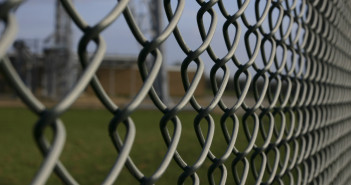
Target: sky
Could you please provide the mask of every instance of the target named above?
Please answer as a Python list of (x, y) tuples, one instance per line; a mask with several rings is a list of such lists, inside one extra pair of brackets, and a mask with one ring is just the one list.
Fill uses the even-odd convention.
[[(19, 25), (18, 39), (37, 39), (42, 40), (46, 38), (54, 32), (54, 1), (44, 0), (26, 0), (19, 8), (16, 13), (17, 20)], [(137, 56), (141, 48), (132, 35), (123, 17), (121, 15), (109, 28), (103, 31), (102, 36), (105, 40), (107, 44), (107, 54), (127, 56)], [(200, 46), (202, 42), (198, 29), (196, 19), (196, 15), (200, 7), (195, 1), (186, 1), (182, 16), (178, 25), (184, 39), (193, 51)], [(74, 0), (76, 8), (89, 24), (93, 25), (97, 22), (115, 5), (116, 1), (114, 0)], [(165, 55), (167, 65), (173, 65), (182, 61), (186, 56), (179, 47), (172, 34), (164, 44)], [(222, 31), (223, 24), (225, 20), (216, 5), (215, 10), (217, 12), (218, 22), (216, 32), (211, 45), (218, 57), (223, 57), (227, 52), (224, 41)], [(243, 61), (247, 60), (245, 45), (241, 36), (238, 48), (236, 52), (236, 56)], [(205, 64), (206, 74), (211, 68), (213, 63), (205, 51), (201, 56)], [(74, 25), (74, 50), (76, 50), (78, 41), (82, 34)], [(234, 1), (224, 0), (229, 10), (236, 11)], [(210, 17), (208, 13), (204, 17), (205, 26), (209, 27)], [(252, 13), (252, 5), (250, 5), (247, 11)], [(248, 18), (252, 21), (253, 17), (248, 14)], [(243, 28), (241, 35), (245, 34), (245, 28)], [(172, 5), (175, 6), (177, 1), (172, 1)], [(131, 1), (133, 3), (138, 5), (137, 1)], [(165, 19), (164, 24), (168, 23)], [(140, 8), (140, 5), (134, 8)]]

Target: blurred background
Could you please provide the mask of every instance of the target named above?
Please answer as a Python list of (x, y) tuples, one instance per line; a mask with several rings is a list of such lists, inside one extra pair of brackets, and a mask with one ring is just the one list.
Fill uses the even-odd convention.
[[(77, 54), (78, 43), (83, 34), (72, 22), (63, 9), (57, 1), (37, 0), (27, 0), (15, 12), (18, 24), (17, 38), (8, 53), (9, 58), (25, 84), (46, 106), (51, 107), (63, 97), (75, 83), (82, 70)], [(106, 110), (89, 86), (62, 118), (67, 128), (67, 141), (61, 159), (73, 175), (83, 184), (99, 184), (108, 172), (117, 155), (107, 133), (108, 124), (113, 115)], [(42, 160), (41, 156), (32, 137), (32, 128), (38, 117), (26, 109), (0, 72), (0, 165), (0, 184), (28, 184), (38, 168)], [(107, 49), (103, 61), (96, 74), (105, 90), (117, 105), (122, 107), (132, 99), (142, 86), (142, 82), (137, 64), (139, 53), (142, 47), (133, 36), (124, 18), (121, 16), (101, 34), (107, 45)], [(131, 155), (137, 166), (149, 176), (156, 169), (167, 150), (159, 130), (159, 121), (163, 116), (148, 97), (142, 103), (139, 110), (131, 114), (138, 130), (134, 146), (149, 146), (147, 147), (133, 147)], [(162, 100), (170, 105), (174, 105), (184, 96), (185, 92), (180, 72), (182, 63), (186, 56), (172, 34), (162, 45), (163, 65), (155, 87)], [(129, 6), (141, 30), (148, 39), (154, 38), (168, 24), (163, 7), (155, 8), (153, 0), (136, 0), (130, 2)], [(197, 114), (189, 103), (178, 116), (184, 124), (178, 151), (189, 164), (194, 163), (202, 148), (199, 144), (192, 125)], [(200, 6), (194, 1), (187, 1), (181, 19), (178, 25), (183, 38), (192, 50), (196, 50), (203, 42), (199, 32), (197, 16)], [(73, 0), (76, 8), (89, 25), (93, 25), (109, 12), (116, 3), (116, 0)], [(201, 56), (205, 66), (205, 70), (194, 95), (200, 104), (207, 106), (214, 97), (208, 76), (214, 63), (205, 51)], [(217, 24), (215, 34), (211, 42), (211, 47), (219, 58), (225, 56), (228, 51), (224, 41), (223, 32), (224, 16), (220, 15), (219, 8), (215, 6)], [(166, 184), (171, 181), (176, 182), (179, 175), (183, 172), (173, 161), (165, 176), (160, 180), (160, 184)], [(222, 98), (229, 107), (237, 102), (234, 90), (233, 72), (226, 90)], [(215, 154), (221, 155), (226, 150), (226, 142), (217, 128), (215, 136), (212, 147)], [(240, 39), (236, 53), (236, 57), (243, 62), (248, 60), (244, 39)], [(125, 184), (134, 184), (138, 182), (124, 169), (118, 182)], [(207, 179), (207, 169), (212, 163), (206, 158), (205, 167), (198, 171), (201, 178)], [(254, 22), (254, 2), (247, 9), (247, 19)], [(197, 64), (191, 64), (187, 71), (190, 79), (195, 75)], [(210, 28), (211, 18), (210, 14), (205, 14), (203, 20), (205, 27)], [(229, 9), (236, 11), (236, 2), (224, 1)], [(60, 180), (53, 174), (48, 184), (61, 184)], [(244, 140), (237, 147), (243, 150), (249, 141)], [(221, 115), (215, 112), (213, 117), (218, 125)], [(87, 49), (92, 54), (96, 48), (92, 42)], [(227, 62), (232, 72), (238, 71), (233, 63)], [(250, 94), (245, 101), (249, 104), (255, 104)], [(224, 72), (220, 70), (216, 74), (219, 82)], [(241, 78), (240, 87), (244, 86), (246, 78)], [(52, 139), (52, 132), (47, 130), (47, 137)], [(230, 35), (233, 39), (236, 31), (234, 27)], [(238, 136), (244, 138), (244, 133), (241, 129)], [(263, 62), (258, 59), (257, 66), (263, 66)], [(247, 27), (242, 27), (242, 34), (247, 31)], [(174, 10), (177, 4), (174, 0), (172, 4)], [(233, 178), (229, 178), (228, 183), (233, 183)], [(215, 178), (221, 177), (218, 172)], [(250, 66), (249, 71), (255, 73)], [(203, 133), (207, 133), (205, 125)], [(228, 129), (233, 129), (233, 124)], [(238, 111), (241, 115), (243, 110)]]

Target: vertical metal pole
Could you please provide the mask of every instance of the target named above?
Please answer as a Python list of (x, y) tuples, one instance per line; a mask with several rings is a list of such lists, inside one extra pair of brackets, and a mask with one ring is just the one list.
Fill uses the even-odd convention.
[[(46, 75), (54, 75), (53, 81), (49, 81), (48, 85), (50, 90), (52, 88), (57, 88), (57, 90), (53, 90), (51, 94), (49, 89), (49, 94), (52, 98), (59, 98), (66, 94), (73, 85), (76, 79), (77, 73), (75, 64), (77, 63), (73, 60), (72, 51), (72, 37), (71, 20), (67, 13), (64, 10), (62, 6), (59, 1), (56, 1), (55, 7), (56, 11), (55, 17), (55, 21), (54, 42), (50, 52), (52, 56), (48, 56), (49, 60), (49, 65), (55, 69), (54, 74), (49, 73)], [(55, 86), (51, 88), (50, 86)]]
[[(163, 55), (163, 62), (161, 66), (160, 71), (156, 79), (155, 84), (155, 89), (161, 100), (167, 105), (170, 103), (170, 99), (169, 94), (168, 85), (167, 70), (165, 56), (166, 56), (165, 51), (162, 46), (158, 47)], [(162, 31), (163, 20), (162, 11), (162, 0), (153, 0), (154, 2), (150, 1), (150, 2), (149, 6), (151, 11), (152, 16), (151, 16), (153, 20), (152, 21), (154, 35), (159, 35)]]

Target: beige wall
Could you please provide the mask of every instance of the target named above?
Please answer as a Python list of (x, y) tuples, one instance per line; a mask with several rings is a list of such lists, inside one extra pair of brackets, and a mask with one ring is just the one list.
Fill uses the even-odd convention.
[[(97, 75), (102, 85), (107, 93), (111, 95), (128, 96), (132, 96), (136, 94), (142, 85), (142, 80), (138, 70), (135, 66), (127, 68), (110, 68), (102, 66), (97, 72)], [(176, 71), (169, 71), (168, 74), (169, 88), (169, 92), (171, 96), (182, 96), (185, 94), (184, 89), (182, 83), (180, 72)], [(195, 93), (196, 96), (200, 96), (204, 94), (205, 87), (205, 83), (203, 78), (202, 78)], [(188, 72), (190, 80), (194, 77), (195, 72)], [(89, 87), (86, 92), (89, 94), (93, 94), (91, 87)]]
[[(169, 91), (171, 96), (183, 96), (185, 93), (181, 77), (181, 73), (178, 71), (169, 71), (168, 74), (169, 87)], [(199, 83), (196, 92), (195, 90), (195, 95), (198, 96), (204, 95), (205, 85), (205, 83), (204, 78), (202, 78)], [(188, 72), (189, 77), (189, 81), (191, 82), (195, 74), (195, 72)]]

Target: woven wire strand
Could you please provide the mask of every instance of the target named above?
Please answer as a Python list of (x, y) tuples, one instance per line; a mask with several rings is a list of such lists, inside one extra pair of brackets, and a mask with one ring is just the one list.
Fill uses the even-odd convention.
[[(137, 24), (129, 6), (129, 0), (119, 0), (109, 13), (95, 25), (89, 25), (80, 15), (70, 0), (60, 0), (66, 12), (83, 35), (79, 41), (77, 54), (82, 67), (82, 72), (77, 82), (65, 97), (52, 107), (46, 107), (25, 85), (12, 65), (6, 53), (16, 38), (17, 25), (15, 11), (23, 2), (19, 0), (6, 0), (0, 2), (0, 21), (3, 26), (0, 38), (0, 68), (7, 81), (30, 110), (39, 117), (34, 127), (35, 140), (44, 158), (31, 184), (45, 184), (52, 173), (56, 173), (65, 184), (79, 184), (59, 160), (65, 142), (66, 130), (60, 116), (67, 111), (82, 93), (86, 87), (90, 85), (101, 102), (113, 115), (108, 128), (112, 143), (118, 152), (115, 162), (101, 184), (110, 184), (119, 183), (118, 178), (124, 166), (140, 184), (155, 184), (165, 173), (172, 160), (183, 170), (174, 184), (182, 184), (189, 180), (194, 184), (201, 184), (206, 181), (210, 184), (226, 184), (228, 178), (233, 177), (236, 184), (247, 184), (248, 178), (258, 184), (348, 184), (351, 176), (351, 125), (351, 80), (351, 31), (351, 3), (347, 1), (329, 0), (269, 0), (265, 1), (239, 0), (235, 2), (236, 9), (231, 11), (225, 0), (196, 1), (198, 8), (196, 22), (202, 42), (197, 48), (191, 48), (187, 43), (191, 42), (183, 37), (179, 23), (186, 5), (185, 0), (163, 0), (163, 9), (168, 21), (163, 31), (153, 39), (147, 39)], [(106, 44), (100, 34), (118, 19), (125, 19), (134, 38), (142, 48), (138, 55), (138, 67), (143, 83), (137, 94), (122, 109), (106, 93), (96, 74), (106, 52)], [(133, 158), (129, 155), (132, 147), (139, 147), (134, 144), (136, 132), (134, 121), (130, 116), (135, 112), (147, 96), (151, 99), (154, 105), (163, 115), (160, 121), (160, 128), (167, 150), (158, 168), (149, 177), (133, 163)], [(167, 105), (160, 99), (153, 85), (165, 58), (159, 47), (173, 35), (185, 57), (181, 64), (180, 72), (185, 93), (181, 99), (173, 105)], [(185, 160), (177, 149), (182, 131), (182, 121), (178, 118), (179, 114), (189, 103), (196, 116), (194, 120), (194, 130), (201, 148), (196, 161), (192, 164)], [(204, 52), (208, 55), (212, 65), (209, 76), (212, 93), (211, 100), (206, 106), (200, 103), (194, 94), (205, 71)], [(215, 155), (211, 150), (215, 126), (219, 125), (228, 147), (222, 155)], [(212, 41), (217, 28), (221, 28), (227, 52), (222, 58), (218, 57)], [(228, 85), (233, 82), (235, 91), (235, 103), (229, 106), (223, 95)], [(208, 179), (200, 179), (196, 171), (203, 167), (206, 159), (212, 162), (208, 169)], [(243, 149), (237, 147), (238, 132), (243, 132), (246, 145)], [(212, 115), (217, 106), (220, 110), (221, 116), (220, 123), (216, 125)], [(96, 44), (96, 49), (92, 57), (88, 55), (87, 46), (91, 43)], [(50, 143), (43, 133), (50, 128), (54, 134), (54, 138)], [(122, 141), (118, 128), (122, 123), (126, 129), (125, 137)], [(194, 77), (190, 78), (188, 72), (191, 65), (197, 66)], [(147, 60), (151, 55), (153, 59), (152, 68), (148, 67)], [(237, 53), (239, 47), (245, 47), (247, 53)], [(225, 18), (223, 25), (219, 25), (218, 16)], [(214, 178), (214, 173), (220, 173), (219, 181)], [(204, 121), (208, 131), (203, 133)], [(238, 55), (245, 55), (247, 60), (243, 60)], [(254, 6), (255, 10), (250, 10), (250, 3)], [(173, 131), (168, 130), (171, 123)]]

